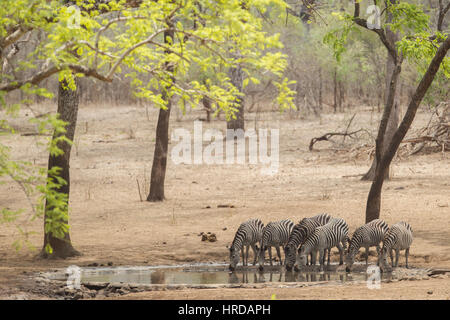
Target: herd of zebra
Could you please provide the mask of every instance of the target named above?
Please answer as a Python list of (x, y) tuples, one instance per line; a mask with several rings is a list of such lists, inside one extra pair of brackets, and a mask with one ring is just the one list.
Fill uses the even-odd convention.
[[(399, 222), (389, 227), (385, 221), (378, 219), (372, 221), (356, 229), (351, 239), (349, 237), (349, 228), (345, 220), (341, 218), (334, 218), (325, 213), (308, 218), (304, 218), (297, 225), (288, 219), (269, 223), (265, 226), (260, 219), (252, 219), (240, 224), (230, 248), (230, 270), (234, 271), (239, 261), (241, 252), (243, 265), (248, 265), (249, 248), (252, 247), (254, 254), (253, 266), (258, 261), (260, 271), (264, 268), (265, 254), (268, 250), (270, 265), (272, 265), (272, 247), (276, 248), (280, 265), (284, 264), (281, 258), (280, 246), (284, 248), (286, 270), (290, 271), (293, 267), (297, 271), (303, 266), (316, 264), (317, 253), (319, 253), (320, 272), (323, 270), (327, 253), (328, 266), (330, 263), (330, 252), (333, 247), (337, 247), (340, 255), (339, 265), (343, 265), (345, 256), (346, 271), (350, 273), (356, 255), (361, 247), (366, 249), (366, 266), (368, 263), (369, 247), (376, 246), (378, 257), (377, 263), (382, 271), (388, 267), (387, 253), (390, 255), (392, 267), (398, 267), (399, 250), (405, 250), (406, 268), (408, 268), (408, 259), (409, 251), (413, 238), (412, 226), (405, 222)], [(393, 250), (396, 254), (394, 264)]]

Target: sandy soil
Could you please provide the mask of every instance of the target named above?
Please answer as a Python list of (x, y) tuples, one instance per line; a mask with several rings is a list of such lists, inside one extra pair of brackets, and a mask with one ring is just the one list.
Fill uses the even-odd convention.
[[(265, 113), (259, 115), (258, 128), (280, 128), (280, 166), (277, 174), (267, 176), (261, 172), (262, 165), (176, 165), (169, 159), (166, 180), (166, 201), (162, 203), (140, 201), (137, 185), (139, 180), (142, 193), (147, 193), (152, 161), (157, 113), (151, 109), (147, 118), (145, 107), (83, 106), (80, 111), (71, 166), (71, 237), (75, 248), (82, 252), (83, 256), (65, 260), (39, 260), (35, 258), (37, 252), (26, 249), (16, 252), (10, 244), (20, 236), (12, 224), (0, 224), (0, 298), (19, 294), (25, 286), (24, 274), (72, 265), (84, 266), (92, 263), (122, 265), (151, 265), (196, 262), (223, 262), (228, 260), (227, 245), (231, 242), (239, 223), (256, 216), (265, 222), (286, 218), (294, 220), (324, 212), (344, 218), (352, 231), (364, 222), (365, 205), (370, 184), (358, 180), (371, 164), (367, 148), (353, 148), (370, 142), (369, 137), (358, 141), (347, 139), (345, 149), (338, 143), (319, 142), (313, 152), (308, 151), (309, 140), (330, 131), (343, 130), (353, 114), (325, 114), (320, 118), (300, 118), (294, 114)], [(425, 267), (450, 267), (450, 158), (448, 152), (421, 154), (409, 157), (403, 156), (396, 158), (392, 170), (392, 179), (384, 185), (381, 217), (391, 224), (403, 220), (408, 221), (414, 229), (414, 241), (411, 251), (411, 265)], [(127, 295), (121, 298), (154, 299), (197, 299), (222, 298), (267, 299), (275, 292), (278, 299), (373, 299), (449, 299), (450, 278), (418, 281), (403, 281), (386, 284), (382, 290), (370, 290), (360, 285), (313, 287), (289, 289), (255, 289), (183, 290), (139, 293)], [(35, 145), (44, 138), (18, 135), (2, 138), (2, 143), (10, 145), (13, 158), (46, 166), (47, 156), (45, 149)], [(0, 187), (0, 206), (12, 208), (30, 208), (19, 186), (4, 178)], [(366, 111), (358, 113), (352, 124), (353, 129), (365, 128), (374, 134), (380, 115)], [(38, 251), (42, 243), (42, 220), (26, 222), (26, 230), (37, 232), (28, 237)], [(191, 112), (179, 122), (172, 116), (171, 130), (182, 127), (193, 132), (193, 120), (204, 114)], [(19, 133), (34, 132), (33, 125), (26, 122), (28, 110), (24, 109), (14, 123)], [(201, 242), (199, 232), (216, 233), (218, 242)], [(423, 112), (418, 114), (413, 130), (425, 124), (430, 116)], [(203, 122), (203, 128), (225, 128), (224, 121)], [(34, 111), (43, 113), (54, 109), (44, 106), (33, 106)], [(247, 114), (247, 128), (254, 128), (253, 114)], [(217, 208), (227, 203), (234, 208)], [(405, 262), (402, 254), (400, 264)]]

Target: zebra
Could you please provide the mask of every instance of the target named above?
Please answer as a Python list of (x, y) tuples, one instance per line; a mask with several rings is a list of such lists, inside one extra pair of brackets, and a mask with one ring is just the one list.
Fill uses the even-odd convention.
[[(398, 267), (399, 254), (400, 250), (405, 250), (406, 268), (408, 268), (408, 262), (409, 250), (413, 240), (413, 232), (412, 227), (407, 223), (402, 221), (393, 225), (388, 231), (385, 235), (383, 242), (383, 246), (381, 250), (381, 254), (379, 256), (378, 261), (381, 271), (388, 267), (387, 255), (388, 251), (391, 259), (392, 267)], [(396, 252), (395, 263), (393, 257), (393, 249)]]
[(380, 255), (380, 244), (383, 240), (385, 235), (389, 228), (387, 223), (380, 219), (375, 219), (364, 225), (356, 229), (350, 242), (347, 255), (345, 261), (346, 267), (346, 271), (350, 272), (353, 264), (355, 260), (355, 257), (361, 247), (365, 247), (366, 257), (366, 266), (368, 265), (369, 251), (369, 247), (376, 246), (377, 254)]
[[(295, 225), (292, 231), (287, 244), (284, 249), (285, 253), (285, 262), (286, 268), (289, 272), (295, 264), (297, 251), (299, 247), (314, 230), (318, 227), (326, 224), (330, 221), (331, 217), (329, 214), (324, 213), (311, 217), (302, 219), (299, 223)], [(315, 256), (311, 255), (311, 263), (315, 263)]]
[[(248, 265), (248, 261), (249, 249), (251, 246), (254, 253), (254, 260), (253, 265), (257, 264), (256, 263), (257, 255), (257, 248), (256, 244), (261, 241), (262, 233), (264, 226), (261, 220), (257, 219), (251, 219), (241, 224), (238, 229), (236, 233), (230, 248), (230, 264), (229, 268), (231, 271), (235, 270), (240, 258), (239, 251), (241, 251), (243, 263), (244, 266)], [(246, 247), (246, 251), (244, 256), (244, 246)]]
[(295, 224), (289, 219), (282, 220), (268, 223), (264, 228), (262, 237), (260, 245), (259, 258), (259, 269), (263, 270), (264, 267), (265, 253), (267, 249), (269, 253), (270, 265), (273, 266), (272, 257), (272, 245), (276, 248), (277, 253), (281, 266), (282, 262), (281, 256), (280, 247), (284, 247), (288, 240), (291, 232)]
[[(319, 251), (319, 255), (320, 271), (323, 271), (325, 259), (325, 249), (330, 253), (332, 247), (337, 247), (340, 253), (340, 260), (339, 264), (342, 265), (344, 252), (346, 248), (346, 243), (348, 240), (348, 232), (349, 228), (346, 222), (341, 218), (333, 218), (326, 225), (317, 227), (311, 235), (307, 238), (298, 251), (297, 260), (297, 264), (300, 266), (305, 266), (307, 261), (307, 255), (312, 252), (316, 255), (316, 252)], [(328, 265), (330, 264), (330, 260), (328, 258)]]

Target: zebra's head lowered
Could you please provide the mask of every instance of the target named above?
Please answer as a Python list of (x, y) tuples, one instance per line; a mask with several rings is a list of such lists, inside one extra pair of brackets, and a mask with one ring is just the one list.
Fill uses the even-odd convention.
[(240, 258), (240, 250), (234, 246), (231, 246), (229, 250), (230, 250), (230, 262), (229, 269), (232, 271), (234, 271), (236, 267), (236, 266), (239, 262)]
[(297, 249), (295, 245), (291, 244), (288, 243), (285, 247), (284, 249), (285, 255), (285, 266), (287, 271), (291, 271), (296, 261), (296, 257)]
[(306, 266), (307, 264), (307, 254), (304, 246), (302, 245), (298, 250), (297, 257), (296, 261), (298, 266)]
[(392, 252), (385, 246), (383, 246), (380, 252), (378, 259), (378, 264), (380, 268), (381, 272), (388, 271), (390, 267), (389, 267), (387, 255), (389, 251), (390, 254)]
[(303, 218), (299, 223), (295, 225), (290, 234), (288, 242), (284, 249), (285, 249), (285, 254), (286, 268), (289, 272), (294, 267), (296, 263), (297, 253), (297, 249), (303, 242), (305, 240), (308, 233), (308, 224), (310, 220), (309, 218)]
[(345, 257), (346, 272), (351, 272), (352, 267), (355, 261), (356, 254), (358, 253), (359, 249), (359, 248), (356, 243), (355, 236), (350, 242), (347, 253)]

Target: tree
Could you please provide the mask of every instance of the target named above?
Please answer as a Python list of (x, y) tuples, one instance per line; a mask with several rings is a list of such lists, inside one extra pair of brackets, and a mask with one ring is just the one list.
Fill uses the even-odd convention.
[[(368, 21), (360, 17), (360, 1), (354, 0), (354, 14), (341, 13), (337, 14), (343, 22), (343, 26), (338, 32), (334, 31), (332, 35), (328, 35), (327, 41), (333, 44), (337, 57), (345, 51), (344, 45), (350, 32), (357, 25), (376, 33), (387, 50), (394, 64), (390, 80), (388, 95), (376, 139), (376, 164), (375, 175), (369, 193), (366, 208), (366, 222), (379, 218), (380, 214), (382, 185), (390, 164), (402, 140), (411, 126), (418, 108), (442, 64), (444, 74), (450, 78), (450, 60), (446, 57), (450, 44), (450, 37), (448, 32), (443, 32), (443, 18), (450, 9), (450, 4), (444, 6), (441, 0), (439, 0), (438, 21), (435, 27), (436, 33), (430, 34), (432, 28), (429, 17), (419, 6), (403, 1), (387, 1), (385, 11), (391, 18), (390, 23), (386, 26), (369, 25)], [(401, 66), (404, 57), (408, 58), (424, 69), (424, 73), (409, 103), (408, 108), (399, 126), (395, 131), (390, 142), (385, 139), (390, 117), (393, 111), (396, 88), (401, 70)], [(401, 40), (393, 43), (387, 35), (386, 27), (390, 28), (392, 32), (397, 32)]]
[[(151, 174), (149, 196), (148, 194), (147, 201), (153, 202), (162, 201), (165, 199), (164, 192), (164, 185), (168, 153), (169, 131), (169, 125), (170, 113), (172, 106), (172, 98), (168, 93), (168, 89), (170, 91), (171, 83), (168, 88), (163, 88), (162, 98), (166, 103), (166, 107), (159, 110), (158, 122), (157, 123), (155, 144), (154, 155)], [(174, 39), (174, 33), (168, 30), (164, 35), (165, 43), (170, 46)], [(173, 75), (174, 69), (172, 65), (167, 65), (166, 67), (168, 72)], [(170, 54), (170, 50), (166, 50), (166, 54)], [(175, 80), (172, 75), (172, 81), (176, 81)]]
[[(401, 61), (397, 61), (396, 56), (392, 56), (389, 52), (389, 48), (386, 47), (387, 51), (386, 64), (385, 91), (385, 108), (390, 108), (391, 112), (389, 115), (388, 121), (385, 133), (382, 140), (385, 141), (383, 149), (381, 151), (382, 155), (386, 152), (387, 146), (391, 140), (398, 126), (399, 116), (399, 108), (397, 100), (398, 84), (400, 74), (400, 70), (395, 67), (397, 63), (401, 64)], [(362, 178), (362, 180), (367, 180), (374, 181), (377, 163), (377, 157), (374, 157), (373, 161), (369, 170)], [(385, 33), (386, 41), (394, 47), (398, 39), (398, 35), (393, 32), (387, 24)], [(386, 17), (386, 24), (392, 23), (392, 14), (388, 10)], [(389, 168), (388, 166), (384, 178), (389, 179)], [(396, 0), (395, 0), (391, 1), (394, 5)], [(392, 104), (392, 106), (387, 106), (387, 104)], [(391, 81), (393, 82), (391, 86)]]
[[(56, 129), (51, 140), (56, 141), (62, 136), (66, 138), (57, 142), (58, 147), (63, 153), (49, 155), (47, 179), (50, 183), (55, 179), (60, 179), (60, 183), (54, 190), (56, 195), (61, 198), (65, 205), (63, 213), (53, 210), (61, 205), (58, 204), (54, 205), (54, 200), (50, 197), (46, 197), (44, 216), (44, 227), (45, 231), (44, 244), (41, 254), (42, 257), (54, 257), (63, 258), (80, 255), (78, 251), (74, 249), (70, 240), (70, 236), (68, 228), (68, 215), (70, 188), (70, 159), (72, 143), (74, 137), (78, 114), (79, 98), (79, 91), (77, 88), (77, 78), (74, 78), (76, 89), (69, 88), (66, 79), (59, 83), (58, 96), (58, 108), (57, 112), (61, 120), (66, 123), (65, 132), (60, 132)], [(56, 216), (57, 212), (62, 215)], [(57, 175), (53, 175), (56, 170)]]

